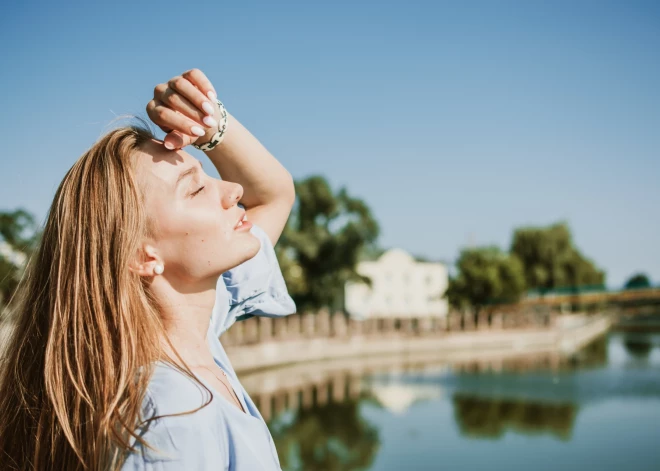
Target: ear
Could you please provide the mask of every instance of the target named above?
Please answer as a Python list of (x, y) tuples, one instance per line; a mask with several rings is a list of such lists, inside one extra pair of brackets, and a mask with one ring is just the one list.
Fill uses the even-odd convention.
[(158, 265), (163, 266), (163, 262), (160, 258), (156, 249), (152, 245), (145, 244), (138, 252), (135, 257), (133, 262), (129, 266), (130, 271), (139, 275), (139, 276), (152, 277), (157, 275), (155, 268)]

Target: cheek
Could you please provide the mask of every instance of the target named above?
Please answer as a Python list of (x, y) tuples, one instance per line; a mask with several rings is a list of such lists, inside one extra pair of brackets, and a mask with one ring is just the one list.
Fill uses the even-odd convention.
[(176, 270), (180, 277), (195, 279), (218, 275), (253, 257), (259, 251), (260, 243), (251, 233), (238, 233), (232, 230), (229, 224), (221, 220), (217, 213), (200, 215), (190, 212), (177, 218), (170, 218), (161, 225), (162, 230), (158, 246), (164, 259), (170, 270)]
[(199, 255), (211, 252), (216, 252), (230, 241), (232, 235), (217, 218), (212, 216), (199, 218), (189, 214), (185, 217), (179, 219), (170, 227), (169, 234), (171, 248), (177, 251), (184, 251), (191, 255)]

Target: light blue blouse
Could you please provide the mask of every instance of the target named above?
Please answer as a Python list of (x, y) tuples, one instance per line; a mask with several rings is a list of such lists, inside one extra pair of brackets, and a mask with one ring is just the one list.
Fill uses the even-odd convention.
[[(137, 453), (130, 453), (122, 468), (123, 471), (218, 470), (246, 471), (269, 470), (280, 470), (279, 462), (271, 435), (261, 415), (240, 383), (218, 337), (237, 320), (255, 315), (277, 317), (295, 313), (296, 307), (287, 291), (272, 244), (263, 230), (254, 225), (251, 231), (261, 242), (261, 248), (255, 257), (223, 274), (217, 282), (217, 297), (212, 313), (207, 339), (216, 362), (226, 373), (243, 407), (249, 413), (244, 413), (218, 393), (213, 392), (213, 400), (207, 406), (192, 414), (164, 417), (151, 421), (147, 429), (139, 430), (139, 434), (150, 444), (159, 449), (160, 453), (136, 443)], [(180, 413), (195, 409), (209, 400), (208, 393), (193, 381), (163, 362), (158, 362), (148, 388), (143, 407), (144, 418)], [(200, 378), (201, 382), (213, 391), (207, 382)]]

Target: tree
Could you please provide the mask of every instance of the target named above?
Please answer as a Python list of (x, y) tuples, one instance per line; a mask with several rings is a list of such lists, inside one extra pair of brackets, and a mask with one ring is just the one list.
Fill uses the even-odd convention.
[(516, 257), (505, 253), (496, 247), (483, 247), (463, 250), (456, 264), (458, 275), (450, 279), (447, 295), (451, 305), (459, 309), (472, 307), (476, 310), (488, 303), (495, 302), (516, 302), (525, 289), (525, 283), (522, 264)]
[(562, 287), (574, 287), (604, 284), (605, 274), (594, 265), (592, 261), (584, 257), (574, 245), (572, 239), (569, 227), (563, 222), (546, 227), (536, 227), (520, 228), (515, 230), (510, 252), (521, 260), (523, 265), (526, 284), (529, 289), (538, 289), (542, 292)]
[(300, 310), (315, 310), (322, 307), (339, 308), (342, 304), (344, 285), (349, 281), (358, 281), (369, 283), (369, 279), (357, 273), (356, 266), (360, 255), (365, 249), (373, 246), (378, 236), (379, 228), (368, 207), (362, 200), (351, 197), (345, 188), (340, 189), (337, 193), (333, 192), (328, 183), (322, 176), (313, 176), (296, 183), (297, 200), (277, 248), (278, 257), (290, 293)]
[(0, 305), (10, 299), (17, 287), (24, 265), (24, 260), (33, 252), (39, 237), (34, 217), (22, 208), (9, 212), (0, 212)]
[(625, 289), (632, 289), (649, 288), (651, 285), (650, 281), (647, 275), (643, 273), (637, 273), (630, 278), (625, 284)]

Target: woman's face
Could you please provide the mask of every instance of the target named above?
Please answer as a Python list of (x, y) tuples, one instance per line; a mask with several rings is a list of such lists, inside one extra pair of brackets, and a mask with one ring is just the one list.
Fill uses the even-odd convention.
[(183, 150), (168, 151), (159, 141), (149, 141), (137, 155), (137, 175), (144, 194), (147, 215), (151, 222), (152, 234), (147, 242), (165, 267), (164, 275), (172, 285), (214, 285), (219, 275), (256, 255), (260, 247), (260, 241), (249, 232), (249, 225), (236, 228), (246, 213), (237, 204), (244, 192), (241, 185), (209, 177), (204, 171), (199, 161)]

